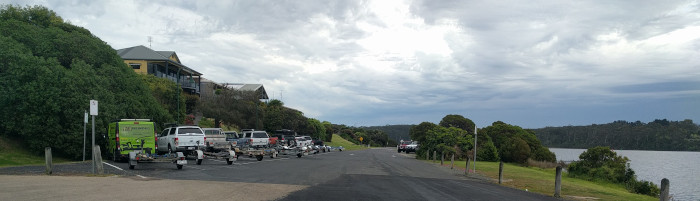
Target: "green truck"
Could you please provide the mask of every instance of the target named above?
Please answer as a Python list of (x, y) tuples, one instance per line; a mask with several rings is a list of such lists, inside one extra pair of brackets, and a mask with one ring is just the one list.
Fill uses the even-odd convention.
[(129, 153), (135, 150), (142, 150), (147, 154), (155, 154), (156, 148), (156, 139), (155, 124), (148, 119), (121, 119), (121, 120), (110, 123), (108, 127), (108, 134), (107, 147), (108, 157), (110, 157), (116, 161), (123, 161), (128, 159)]

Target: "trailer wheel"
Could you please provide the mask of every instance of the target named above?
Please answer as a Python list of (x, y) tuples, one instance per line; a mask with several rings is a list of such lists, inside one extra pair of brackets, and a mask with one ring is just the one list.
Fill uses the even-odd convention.
[(263, 159), (263, 155), (257, 155), (256, 157), (257, 161), (262, 161)]
[(302, 157), (302, 154), (301, 153), (297, 153), (297, 157), (300, 158)]
[(196, 163), (197, 165), (201, 165), (203, 160), (204, 159), (197, 159)]
[(183, 165), (177, 165), (177, 169), (179, 169), (179, 170), (183, 168)]
[(233, 163), (233, 161), (227, 158), (226, 160), (228, 165), (232, 165)]

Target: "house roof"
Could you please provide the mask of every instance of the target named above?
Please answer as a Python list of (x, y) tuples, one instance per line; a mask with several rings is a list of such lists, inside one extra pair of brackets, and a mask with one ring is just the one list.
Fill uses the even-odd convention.
[(155, 51), (151, 49), (141, 45), (136, 46), (117, 50), (117, 54), (124, 60), (137, 60), (158, 61), (162, 61), (169, 62), (177, 66), (182, 67), (187, 71), (191, 72), (193, 74), (198, 75), (202, 75), (202, 74), (182, 64), (178, 61), (172, 60), (168, 57), (176, 53), (173, 51)]
[(221, 84), (230, 89), (238, 90), (243, 91), (258, 91), (262, 94), (261, 95), (260, 99), (269, 99), (269, 98), (262, 84), (253, 84), (233, 83), (221, 83)]

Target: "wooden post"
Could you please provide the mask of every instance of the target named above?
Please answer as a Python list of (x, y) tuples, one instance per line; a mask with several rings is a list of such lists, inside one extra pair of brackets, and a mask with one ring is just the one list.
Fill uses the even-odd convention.
[(554, 197), (559, 198), (561, 197), (561, 182), (562, 170), (562, 166), (557, 166), (556, 169), (555, 187)]
[(436, 151), (434, 151), (433, 154), (433, 164), (436, 160)]
[(451, 169), (454, 169), (454, 154), (452, 154), (451, 159)]
[(503, 164), (502, 160), (499, 164), (499, 184), (502, 184), (503, 174)]
[(469, 165), (470, 159), (467, 155), (466, 159), (467, 158), (466, 162), (465, 171), (465, 175), (468, 175), (469, 173)]
[(101, 155), (100, 145), (95, 145), (93, 148), (93, 158), (96, 169), (96, 174), (104, 174), (104, 170)]
[(51, 147), (46, 147), (45, 150), (45, 155), (46, 173), (47, 175), (51, 175), (52, 173), (53, 164), (52, 163), (52, 154)]
[(667, 178), (663, 178), (661, 182), (660, 197), (659, 201), (668, 201), (670, 200), (669, 196), (669, 192), (670, 184), (668, 179)]
[(443, 152), (441, 155), (441, 159), (440, 164), (443, 165), (444, 165), (444, 158), (445, 156)]
[(429, 151), (426, 151), (426, 155), (425, 160), (430, 160), (429, 155)]

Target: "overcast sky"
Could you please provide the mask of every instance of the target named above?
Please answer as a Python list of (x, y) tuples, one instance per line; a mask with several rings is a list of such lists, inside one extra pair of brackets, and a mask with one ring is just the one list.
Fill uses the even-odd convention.
[(648, 122), (659, 119), (700, 121), (700, 1), (570, 1), (566, 0), (530, 1), (397, 1), (389, 0), (367, 1), (308, 1), (302, 0), (280, 1), (92, 1), (0, 1), (4, 3), (44, 5), (72, 24), (84, 27), (116, 49), (142, 45), (161, 51), (175, 51), (184, 64), (202, 73), (205, 78), (218, 82), (262, 83), (271, 98), (281, 99), (287, 106), (303, 111), (307, 117), (352, 126), (399, 124), (416, 124), (426, 121), (437, 123), (447, 114), (459, 114), (471, 119), (481, 128), (499, 120), (526, 128), (553, 126), (601, 124), (619, 120)]

